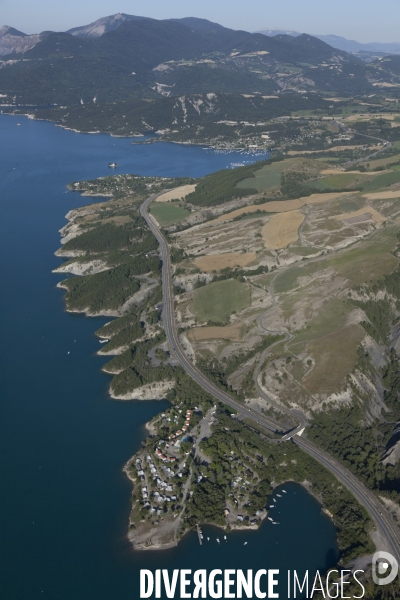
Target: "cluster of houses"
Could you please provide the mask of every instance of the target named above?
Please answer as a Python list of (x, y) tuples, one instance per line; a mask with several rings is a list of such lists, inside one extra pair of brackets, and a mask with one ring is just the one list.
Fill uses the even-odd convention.
[(161, 450), (157, 447), (155, 452), (158, 458), (164, 462), (168, 461), (169, 462), (175, 462), (177, 458), (173, 457), (168, 457), (164, 454), (163, 454)]
[(174, 439), (186, 432), (190, 425), (191, 418), (193, 410), (187, 410), (186, 413), (185, 422), (183, 427), (175, 433), (171, 434), (169, 437), (170, 440)]
[[(147, 455), (146, 460), (149, 465), (154, 481), (160, 490), (151, 492), (145, 484), (142, 488), (142, 497), (145, 508), (150, 510), (150, 513), (155, 513), (159, 516), (162, 512), (162, 508), (158, 508), (152, 507), (149, 501), (150, 500), (149, 496), (152, 496), (154, 502), (160, 503), (177, 502), (177, 495), (165, 495), (165, 492), (173, 492), (173, 486), (160, 478), (157, 472), (157, 470), (152, 460), (151, 455)], [(136, 463), (139, 477), (144, 481), (144, 471), (142, 467), (140, 459), (136, 459)], [(167, 476), (172, 477), (175, 473), (164, 465), (162, 468)]]
[[(150, 500), (157, 504), (175, 502), (177, 501), (177, 496), (173, 494), (174, 489), (173, 485), (163, 480), (158, 474), (156, 464), (154, 464), (152, 456), (149, 453), (146, 458), (153, 480), (159, 490), (153, 491), (146, 486), (145, 474), (140, 457), (136, 459), (136, 467), (138, 476), (142, 481), (142, 497), (144, 508), (148, 509), (150, 513), (161, 515), (163, 509), (150, 505)], [(182, 472), (176, 473), (166, 464), (175, 462), (177, 458), (165, 455), (159, 447), (165, 444), (164, 440), (160, 440), (155, 450), (155, 456), (165, 464), (160, 466), (165, 474), (166, 478), (170, 478), (176, 475), (182, 478)], [(184, 427), (168, 437), (170, 440), (177, 438), (187, 431), (190, 425), (193, 410), (186, 410)]]
[(144, 481), (144, 471), (142, 468), (141, 460), (138, 457), (136, 460), (136, 467), (138, 475), (142, 481), (143, 479)]

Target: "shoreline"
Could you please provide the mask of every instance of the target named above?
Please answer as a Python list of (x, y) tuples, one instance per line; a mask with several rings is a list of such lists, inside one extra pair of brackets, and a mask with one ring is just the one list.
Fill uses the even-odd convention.
[(236, 148), (228, 148), (224, 145), (220, 145), (217, 143), (206, 142), (182, 141), (160, 139), (142, 140), (138, 140), (134, 141), (134, 138), (144, 137), (149, 134), (131, 134), (121, 135), (99, 130), (93, 131), (84, 131), (67, 126), (47, 118), (42, 118), (30, 113), (3, 112), (2, 114), (19, 117), (25, 117), (31, 120), (51, 123), (56, 127), (79, 134), (88, 135), (107, 135), (114, 138), (132, 139), (132, 145), (149, 145), (155, 143), (169, 143), (209, 149), (210, 150), (224, 150), (229, 153), (233, 153), (243, 151), (249, 152), (252, 154), (257, 154), (262, 155), (271, 153), (271, 149), (256, 148), (252, 151), (248, 148), (244, 147)]
[[(143, 526), (141, 531), (137, 531), (138, 527), (132, 528), (133, 524), (129, 516), (128, 525), (127, 538), (131, 545), (134, 551), (162, 551), (177, 547), (187, 534), (196, 529), (188, 527), (179, 538), (164, 543), (159, 539), (157, 539), (158, 528), (153, 525), (143, 522)], [(219, 524), (211, 522), (203, 522), (199, 524), (202, 529), (205, 525), (215, 527), (225, 533), (229, 527), (230, 531), (250, 532), (259, 530), (262, 526), (267, 518), (269, 513), (266, 507), (264, 513), (257, 524), (244, 526), (236, 523), (223, 526)], [(274, 490), (283, 486), (288, 483), (293, 483), (302, 487), (320, 504), (321, 510), (334, 524), (334, 518), (325, 507), (318, 496), (312, 492), (312, 485), (306, 480), (300, 483), (290, 479), (278, 483), (274, 488)], [(132, 484), (134, 490), (137, 481), (130, 474), (129, 469), (137, 453), (127, 461), (122, 470)], [(179, 532), (182, 522), (180, 515), (172, 524), (174, 530)], [(144, 426), (150, 434), (152, 430), (148, 421)], [(367, 559), (369, 555), (358, 557), (352, 561)], [(148, 538), (152, 541), (151, 545), (147, 544)], [(146, 538), (146, 542), (141, 540)], [(266, 505), (269, 502), (267, 498)], [(341, 563), (339, 558), (338, 564)]]
[(110, 397), (116, 400), (126, 401), (133, 400), (141, 401), (154, 400), (158, 401), (165, 400), (165, 396), (175, 385), (175, 380), (171, 380), (167, 381), (164, 381), (145, 384), (123, 395), (116, 395), (110, 388), (109, 393)]

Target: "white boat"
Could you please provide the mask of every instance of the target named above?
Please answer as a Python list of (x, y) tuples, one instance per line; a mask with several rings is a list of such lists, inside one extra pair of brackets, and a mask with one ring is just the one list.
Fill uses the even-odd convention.
[(276, 499), (274, 497), (273, 502), (275, 502), (276, 504)]
[(269, 520), (273, 522), (273, 519), (270, 517), (268, 517), (268, 521)]
[(282, 490), (282, 492), (286, 494), (288, 492), (286, 490)]
[(278, 495), (276, 496), (281, 498), (282, 496), (280, 494), (276, 494)]
[(227, 538), (228, 537), (224, 536), (224, 540), (227, 540)]
[(207, 541), (211, 540), (209, 539), (211, 538), (207, 537)]
[(249, 542), (245, 542), (244, 545), (247, 545), (248, 543)]
[(219, 538), (216, 538), (217, 543), (219, 544), (220, 542)]
[(274, 505), (270, 505), (269, 508), (273, 508), (276, 506)]
[(107, 339), (102, 339), (104, 340), (99, 340), (99, 343), (102, 344), (109, 342), (109, 340)]

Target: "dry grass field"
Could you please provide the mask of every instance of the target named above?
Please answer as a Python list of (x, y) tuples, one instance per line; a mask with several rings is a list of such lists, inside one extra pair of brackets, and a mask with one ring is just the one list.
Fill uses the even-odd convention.
[(357, 347), (365, 335), (365, 331), (357, 324), (351, 324), (325, 337), (310, 342), (307, 347), (308, 352), (314, 357), (315, 365), (309, 376), (305, 380), (303, 384), (307, 390), (313, 394), (331, 394), (340, 390), (346, 383), (346, 377), (353, 369), (357, 362)]
[(223, 221), (231, 220), (245, 213), (251, 213), (262, 210), (272, 213), (280, 213), (299, 209), (308, 204), (314, 204), (328, 201), (348, 195), (348, 192), (334, 193), (323, 193), (313, 194), (310, 196), (298, 198), (298, 199), (282, 201), (273, 201), (258, 205), (247, 206), (222, 215), (212, 221), (208, 222), (208, 225)]
[(196, 183), (192, 185), (187, 185), (178, 187), (165, 193), (161, 195), (156, 198), (155, 202), (170, 202), (170, 201), (183, 199), (189, 194), (195, 191)]
[(204, 272), (217, 271), (228, 267), (232, 268), (237, 266), (241, 267), (245, 267), (256, 259), (256, 253), (246, 253), (228, 252), (230, 253), (216, 254), (200, 257), (195, 259), (194, 262), (199, 269)]
[(189, 334), (190, 340), (197, 342), (207, 340), (228, 340), (238, 342), (242, 340), (244, 326), (240, 323), (234, 325), (225, 327), (220, 327), (216, 326), (212, 327), (198, 327), (191, 330)]
[(363, 194), (363, 198), (364, 197), (368, 200), (382, 200), (400, 198), (400, 190), (396, 191), (385, 191), (373, 193)]
[(342, 221), (346, 222), (350, 224), (361, 222), (361, 220), (367, 220), (371, 219), (380, 224), (386, 221), (387, 219), (371, 207), (367, 206), (359, 210), (335, 216), (336, 219)]
[(299, 210), (295, 210), (278, 214), (272, 216), (270, 220), (266, 223), (262, 229), (262, 233), (266, 248), (275, 250), (284, 248), (298, 239), (298, 230), (305, 217)]
[[(347, 146), (334, 146), (330, 148), (325, 150), (311, 151), (289, 151), (287, 154), (291, 156), (304, 155), (319, 153), (336, 152), (340, 152), (350, 150), (362, 149), (366, 147), (363, 145), (351, 145)], [(375, 146), (369, 146), (365, 149), (371, 150), (382, 146), (380, 145)]]

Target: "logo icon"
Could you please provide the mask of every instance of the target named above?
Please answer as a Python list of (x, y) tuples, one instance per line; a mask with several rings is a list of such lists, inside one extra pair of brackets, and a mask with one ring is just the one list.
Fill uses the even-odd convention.
[[(372, 575), (374, 583), (381, 586), (387, 585), (393, 582), (398, 574), (399, 566), (396, 559), (389, 553), (382, 551), (380, 551), (374, 554), (372, 564)], [(391, 571), (388, 570), (391, 566)]]

